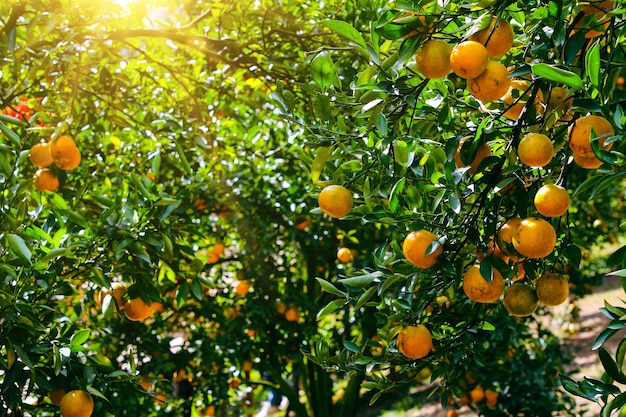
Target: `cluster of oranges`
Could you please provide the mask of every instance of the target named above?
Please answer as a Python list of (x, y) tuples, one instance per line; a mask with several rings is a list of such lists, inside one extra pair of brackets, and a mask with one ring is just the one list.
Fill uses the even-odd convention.
[(505, 55), (513, 45), (514, 33), (510, 24), (504, 20), (493, 17), (487, 27), (469, 36), (467, 40), (461, 42), (453, 47), (445, 41), (440, 39), (431, 39), (423, 44), (416, 55), (416, 62), (418, 70), (426, 77), (431, 79), (442, 78), (452, 71), (458, 76), (467, 80), (467, 88), (474, 97), (482, 101), (491, 101), (503, 97), (509, 89), (510, 85), (509, 71), (503, 64), (496, 60), (489, 58), (499, 58)]
[(41, 142), (36, 144), (30, 149), (29, 158), (32, 164), (39, 168), (35, 175), (34, 184), (36, 189), (41, 192), (46, 191), (56, 191), (59, 187), (59, 179), (50, 167), (54, 165), (60, 169), (66, 171), (72, 170), (78, 167), (81, 161), (81, 154), (74, 140), (71, 137), (63, 135), (50, 142)]
[[(518, 120), (526, 109), (534, 109), (537, 114), (551, 113), (558, 122), (570, 123), (567, 139), (575, 163), (584, 169), (595, 169), (603, 163), (594, 152), (594, 140), (600, 149), (609, 150), (615, 131), (608, 120), (598, 115), (586, 115), (573, 122), (571, 110), (573, 96), (567, 88), (552, 86), (546, 93), (548, 100), (544, 102), (544, 92), (533, 88), (529, 80), (511, 79), (510, 70), (497, 60), (507, 54), (514, 42), (514, 31), (506, 20), (492, 16), (487, 26), (468, 35), (466, 39), (453, 46), (441, 39), (432, 38), (421, 45), (415, 57), (418, 70), (428, 79), (444, 78), (451, 72), (466, 80), (469, 93), (482, 103), (502, 99), (504, 106), (501, 114), (509, 120)], [(489, 245), (488, 255), (497, 257), (511, 267), (511, 284), (507, 286), (502, 273), (495, 268), (483, 268), (491, 271), (491, 276), (486, 280), (480, 262), (486, 254), (477, 253), (477, 262), (468, 268), (462, 278), (462, 290), (470, 300), (480, 303), (492, 303), (502, 299), (505, 307), (512, 316), (521, 317), (531, 315), (541, 303), (548, 306), (559, 305), (567, 299), (569, 292), (567, 275), (546, 271), (533, 281), (526, 279), (523, 263), (525, 259), (543, 259), (552, 254), (559, 238), (550, 220), (564, 215), (569, 209), (571, 200), (567, 189), (560, 184), (546, 183), (539, 187), (533, 198), (536, 215), (528, 218), (511, 218), (501, 222)], [(402, 243), (402, 250), (407, 261), (419, 268), (429, 268), (435, 265), (445, 250), (438, 236), (427, 230), (418, 230), (408, 234)], [(534, 169), (545, 167), (552, 162), (555, 154), (554, 146), (549, 136), (538, 131), (524, 135), (515, 146), (520, 164)], [(428, 328), (420, 324), (405, 327), (400, 331), (396, 343), (400, 352), (409, 359), (420, 359), (428, 355), (432, 349), (432, 336)], [(606, 14), (615, 7), (613, 1), (600, 1), (578, 8), (579, 13), (574, 16), (573, 30), (584, 30), (587, 38), (598, 36), (607, 24)], [(320, 193), (318, 201), (321, 211), (333, 218), (340, 218), (349, 214), (353, 205), (353, 194), (341, 185), (326, 186)], [(477, 171), (482, 160), (492, 154), (488, 144), (482, 144), (476, 151), (467, 171), (471, 176)], [(461, 159), (460, 150), (468, 137), (461, 140), (454, 159), (458, 168), (468, 167)]]

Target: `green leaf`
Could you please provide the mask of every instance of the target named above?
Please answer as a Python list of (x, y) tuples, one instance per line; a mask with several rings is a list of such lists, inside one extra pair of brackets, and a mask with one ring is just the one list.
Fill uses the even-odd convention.
[(334, 300), (328, 304), (317, 313), (316, 318), (318, 321), (322, 319), (347, 303), (347, 302), (348, 301), (339, 299), (340, 300)]
[(372, 286), (361, 295), (358, 300), (355, 306), (356, 310), (360, 309), (373, 295), (377, 290), (377, 286)]
[(580, 89), (583, 87), (582, 79), (576, 74), (570, 71), (559, 68), (553, 65), (542, 63), (539, 63), (532, 65), (531, 69), (533, 74), (547, 80), (553, 81), (567, 85), (573, 88)]
[(345, 340), (343, 342), (344, 347), (350, 351), (356, 353), (361, 353), (361, 350), (355, 343)]
[(617, 330), (611, 329), (604, 329), (596, 338), (592, 346), (592, 350), (596, 350), (597, 349), (604, 344), (604, 342), (617, 333)]
[(32, 254), (30, 250), (23, 239), (19, 236), (15, 234), (7, 234), (7, 243), (9, 248), (18, 256), (24, 260), (31, 262)]
[(322, 89), (326, 89), (333, 84), (333, 79), (336, 75), (336, 69), (330, 56), (327, 52), (321, 52), (313, 58), (310, 64), (310, 68), (311, 76), (316, 84)]
[(596, 42), (587, 52), (585, 56), (585, 67), (587, 75), (592, 84), (596, 87), (599, 87), (600, 83), (600, 47), (599, 42)]
[(367, 47), (366, 43), (361, 34), (353, 27), (348, 23), (343, 21), (337, 20), (327, 20), (320, 23), (334, 32), (342, 36), (360, 46), (366, 50)]
[(608, 351), (602, 347), (598, 349), (599, 358), (604, 368), (606, 373), (614, 380), (620, 383), (626, 383), (626, 376), (618, 368), (615, 362)]
[(0, 121), (0, 132), (2, 132), (5, 136), (9, 138), (13, 145), (17, 147), (20, 147), (21, 143), (20, 142), (20, 138), (17, 134), (7, 127), (4, 123)]
[(88, 329), (82, 329), (78, 331), (72, 336), (72, 337), (70, 341), (70, 346), (74, 351), (74, 348), (81, 346), (84, 343), (89, 339), (90, 334), (90, 330)]
[(493, 278), (493, 267), (489, 258), (484, 258), (479, 264), (481, 276), (489, 283), (491, 283)]
[(376, 272), (370, 273), (349, 278), (340, 279), (337, 281), (346, 286), (360, 287), (364, 287), (372, 283), (375, 279), (379, 278), (383, 273), (378, 271)]
[(410, 156), (408, 144), (404, 141), (400, 140), (395, 140), (393, 149), (394, 151), (394, 156), (395, 162), (403, 167), (407, 167), (409, 164), (409, 156)]
[(325, 291), (331, 294), (337, 295), (337, 296), (345, 298), (346, 294), (339, 290), (331, 283), (321, 278), (316, 278), (316, 279), (324, 291)]
[(313, 182), (317, 182), (325, 166), (328, 157), (332, 154), (333, 148), (332, 146), (329, 147), (323, 147), (318, 149), (315, 157), (312, 164), (311, 174), (311, 178)]

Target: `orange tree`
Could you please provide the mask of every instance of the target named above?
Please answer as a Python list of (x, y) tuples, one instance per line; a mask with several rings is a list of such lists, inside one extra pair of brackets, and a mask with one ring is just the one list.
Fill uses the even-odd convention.
[[(314, 5), (259, 3), (251, 7), (238, 3), (172, 2), (78, 2), (41, 0), (3, 3), (0, 29), (2, 104), (0, 147), (1, 192), (0, 203), (0, 352), (0, 409), (3, 415), (253, 415), (268, 386), (288, 397), (290, 408), (298, 415), (330, 415), (334, 406), (355, 416), (361, 381), (347, 382), (341, 373), (330, 374), (300, 353), (321, 339), (340, 343), (345, 334), (355, 331), (376, 334), (346, 317), (318, 322), (315, 313), (332, 298), (319, 287), (317, 276), (331, 280), (350, 269), (373, 265), (370, 254), (387, 236), (380, 227), (366, 233), (355, 222), (341, 222), (309, 214), (311, 181), (300, 129), (288, 127), (278, 115), (281, 106), (295, 102), (286, 87), (308, 81), (304, 53), (328, 45), (328, 35), (310, 23), (328, 18)], [(338, 2), (332, 12), (355, 22), (362, 13)], [(334, 386), (343, 381), (344, 399), (333, 401)], [(273, 104), (268, 96), (280, 91), (282, 105)]]
[[(362, 269), (342, 280), (322, 282), (323, 289), (338, 296), (320, 312), (320, 317), (341, 313), (363, 322), (363, 314), (375, 308), (376, 337), (355, 333), (345, 344), (318, 347), (309, 353), (328, 369), (342, 369), (355, 375), (366, 374), (366, 386), (380, 394), (414, 378), (423, 368), (430, 368), (443, 402), (471, 403), (483, 415), (547, 415), (558, 410), (567, 414), (574, 402), (560, 390), (558, 376), (564, 362), (557, 338), (536, 319), (551, 312), (541, 301), (564, 295), (534, 288), (539, 277), (554, 273), (571, 280), (572, 288), (586, 287), (599, 271), (581, 270), (591, 243), (617, 241), (623, 202), (625, 64), (623, 6), (618, 2), (533, 1), (473, 2), (397, 1), (382, 8), (367, 30), (333, 19), (322, 24), (337, 35), (337, 43), (350, 43), (350, 49), (325, 48), (309, 56), (313, 83), (301, 86), (314, 113), (284, 108), (292, 123), (306, 129), (313, 159), (312, 172), (320, 181), (319, 191), (330, 183), (340, 184), (357, 195), (347, 220), (362, 220), (365, 228), (383, 224), (389, 240), (375, 250), (375, 267)], [(431, 334), (417, 336), (409, 342), (403, 329), (424, 326)], [(562, 192), (545, 192), (544, 186), (550, 184)], [(622, 249), (611, 258), (621, 264)], [(350, 67), (340, 65), (348, 54)], [(415, 244), (417, 230), (424, 239)]]
[[(290, 399), (290, 407), (298, 416), (356, 415), (362, 388), (370, 390), (370, 400), (429, 371), (439, 380), (442, 401), (472, 399), (483, 414), (545, 414), (571, 405), (555, 388), (562, 361), (555, 337), (530, 318), (512, 318), (503, 304), (470, 301), (461, 280), (478, 258), (484, 285), (508, 284), (523, 273), (526, 286), (545, 272), (566, 273), (584, 283), (584, 275), (577, 270), (588, 243), (610, 238), (620, 209), (623, 118), (623, 23), (619, 7), (568, 2), (452, 2), (344, 3), (256, 3), (252, 5), (190, 1), (146, 5), (141, 2), (39, 1), (3, 3), (0, 42), (2, 50), (1, 182), (0, 409), (10, 415), (92, 414), (97, 415), (240, 415), (253, 413), (264, 387), (274, 387)], [(572, 207), (561, 217), (546, 218), (536, 213), (533, 197), (544, 183), (559, 183), (572, 194)], [(352, 210), (339, 221), (323, 215), (324, 204), (310, 212), (324, 186), (341, 184), (355, 196)], [(519, 144), (530, 132), (548, 135), (554, 155), (542, 167), (526, 166), (538, 145), (518, 160)], [(598, 138), (599, 124), (586, 134), (594, 140), (571, 147), (569, 128), (588, 113), (605, 117), (614, 131)], [(542, 217), (556, 231), (540, 245), (533, 244), (535, 221), (504, 227), (508, 219)], [(396, 337), (404, 326), (421, 324), (419, 341), (403, 336), (407, 358), (397, 350)], [(450, 44), (421, 59), (413, 58), (430, 39)], [(407, 234), (424, 229), (429, 242), (403, 246)], [(512, 27), (490, 31), (489, 22), (506, 22)], [(532, 258), (551, 245), (556, 247), (544, 258)], [(484, 53), (479, 44), (500, 39)], [(512, 49), (501, 51), (511, 33)], [(516, 81), (503, 78), (502, 65)], [(475, 62), (481, 53), (492, 61)]]

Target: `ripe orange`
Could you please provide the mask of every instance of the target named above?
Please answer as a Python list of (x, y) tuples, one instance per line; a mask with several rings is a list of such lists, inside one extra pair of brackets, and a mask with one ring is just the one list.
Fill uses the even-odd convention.
[(469, 268), (463, 277), (463, 290), (467, 297), (474, 301), (481, 303), (490, 303), (498, 300), (504, 288), (504, 280), (500, 272), (494, 268), (492, 271), (492, 279), (491, 283), (487, 282), (481, 274), (479, 265), (475, 264)]
[(534, 288), (526, 284), (516, 282), (507, 288), (505, 292), (503, 303), (510, 315), (517, 317), (525, 317), (530, 315), (538, 308), (538, 299)]
[(437, 241), (437, 236), (430, 232), (425, 230), (420, 230), (409, 233), (403, 242), (402, 246), (404, 255), (407, 260), (414, 265), (420, 268), (427, 268), (436, 264), (438, 258), (443, 251), (443, 247), (439, 243), (435, 250), (431, 253), (427, 254), (427, 250), (433, 242)]
[(352, 259), (352, 253), (350, 249), (345, 247), (343, 247), (338, 249), (337, 254), (337, 258), (340, 262), (345, 263), (350, 262)]
[[(606, 18), (606, 14), (612, 10), (614, 6), (614, 1), (597, 1), (590, 4), (584, 5), (580, 11), (579, 15), (575, 16), (576, 22), (572, 32), (574, 33), (579, 30), (585, 31), (585, 38), (594, 38), (600, 36), (608, 27), (610, 23), (610, 18)], [(589, 22), (589, 26), (584, 22)], [(588, 16), (594, 16), (592, 18)]]
[(510, 257), (511, 260), (516, 261), (520, 259), (519, 255), (515, 249), (513, 245), (513, 235), (517, 226), (521, 223), (522, 219), (520, 218), (511, 218), (500, 227), (497, 234), (497, 245), (500, 249), (505, 255)]
[(567, 277), (557, 273), (546, 272), (539, 277), (536, 282), (536, 290), (537, 296), (540, 302), (548, 306), (556, 306), (561, 304), (566, 301), (569, 295), (569, 287)]
[[(518, 120), (531, 95), (532, 91), (530, 83), (524, 80), (512, 79), (509, 88), (503, 98), (506, 109), (504, 113), (504, 116), (512, 120)], [(544, 100), (542, 92), (539, 90), (536, 95), (534, 103), (536, 111), (539, 114), (543, 113), (543, 100)]]
[(216, 242), (218, 243), (215, 243), (212, 250), (213, 250), (213, 252), (219, 256), (223, 255), (225, 252), (225, 247), (224, 243), (220, 242)]
[(470, 392), (470, 396), (471, 400), (475, 403), (481, 402), (485, 397), (485, 393), (483, 387), (479, 385), (475, 386)]
[(569, 130), (569, 146), (573, 153), (581, 156), (588, 157), (595, 156), (591, 146), (591, 138), (602, 136), (599, 140), (600, 146), (607, 150), (611, 148), (612, 144), (604, 145), (607, 138), (615, 134), (613, 127), (609, 121), (602, 116), (592, 115), (587, 115), (576, 120)]
[(291, 305), (285, 312), (285, 317), (287, 321), (292, 322), (296, 322), (299, 320), (300, 314), (298, 307), (294, 305)]
[(518, 157), (523, 164), (533, 167), (542, 167), (548, 164), (552, 160), (554, 153), (554, 148), (552, 142), (548, 136), (538, 133), (529, 133), (520, 140), (517, 151)]
[(553, 184), (546, 184), (538, 190), (534, 198), (534, 203), (538, 212), (543, 215), (549, 217), (559, 217), (566, 213), (569, 208), (571, 200), (567, 191), (564, 187)]
[(512, 237), (512, 242), (515, 249), (520, 254), (529, 258), (543, 258), (549, 255), (553, 250), (556, 244), (556, 232), (550, 223), (543, 219), (527, 218), (522, 220), (515, 230)]
[(443, 77), (451, 71), (450, 58), (452, 47), (444, 41), (436, 39), (423, 43), (415, 57), (418, 70), (427, 78), (434, 79)]
[(486, 48), (479, 42), (469, 40), (457, 44), (452, 50), (450, 57), (450, 65), (455, 74), (462, 78), (467, 79), (475, 78), (482, 74), (485, 69), (486, 69), (489, 57)]
[(41, 142), (34, 145), (31, 149), (29, 154), (29, 158), (32, 164), (39, 168), (45, 168), (50, 166), (54, 161), (52, 157), (50, 144), (47, 142)]
[(237, 285), (235, 289), (236, 294), (237, 294), (241, 296), (245, 296), (249, 292), (250, 288), (250, 284), (246, 281), (240, 281)]
[(287, 305), (281, 301), (279, 299), (276, 303), (276, 310), (278, 314), (284, 315), (287, 310)]
[(51, 152), (55, 165), (64, 170), (71, 170), (77, 168), (81, 161), (81, 154), (74, 141), (70, 136), (61, 136), (52, 142), (51, 143)]
[(340, 218), (346, 216), (351, 211), (353, 204), (353, 197), (351, 191), (340, 185), (331, 185), (324, 188), (320, 193), (318, 200), (319, 206), (324, 213), (334, 218)]
[(402, 329), (398, 335), (396, 343), (400, 352), (407, 358), (415, 360), (424, 358), (430, 353), (433, 348), (432, 336), (430, 330), (423, 325), (419, 324), (414, 326), (407, 326)]
[[(486, 157), (491, 156), (491, 150), (488, 144), (483, 144), (477, 148), (474, 157), (469, 166), (470, 166), (467, 172), (471, 175), (476, 172), (476, 170), (480, 164)], [(461, 150), (466, 140), (470, 138), (470, 136), (466, 136), (460, 140), (459, 145), (455, 154), (455, 163), (457, 168), (466, 167), (461, 158)]]
[(508, 71), (504, 65), (497, 61), (489, 60), (483, 73), (476, 77), (468, 79), (467, 84), (467, 88), (474, 97), (479, 100), (485, 102), (499, 99), (507, 93), (511, 82)]
[(35, 188), (40, 192), (49, 191), (53, 192), (59, 189), (59, 180), (51, 171), (46, 168), (37, 171), (35, 175), (34, 184)]
[(604, 163), (594, 155), (582, 155), (577, 153), (573, 153), (573, 158), (575, 163), (581, 167), (587, 169), (595, 169), (601, 166)]
[(498, 19), (494, 16), (491, 21), (488, 27), (473, 34), (468, 39), (474, 41), (484, 44), (490, 58), (499, 58), (505, 55), (509, 51), (513, 44), (514, 37), (514, 33), (512, 28), (508, 21), (501, 19), (498, 23)]
[(126, 300), (124, 304), (124, 312), (128, 319), (132, 321), (142, 321), (151, 316), (153, 312), (152, 307), (145, 302), (142, 298), (139, 297), (127, 300)]
[(307, 216), (302, 216), (297, 218), (295, 222), (295, 226), (296, 230), (300, 230), (301, 231), (306, 230), (310, 223), (310, 218)]
[(94, 408), (94, 401), (90, 394), (81, 390), (73, 390), (63, 396), (60, 402), (60, 412), (63, 417), (89, 417), (92, 415)]
[(446, 417), (460, 417), (460, 414), (458, 410), (454, 409), (453, 410), (449, 410), (446, 415)]
[(489, 388), (485, 390), (485, 404), (489, 407), (493, 407), (497, 404), (498, 396), (499, 398), (499, 393), (490, 388)]
[(565, 113), (570, 110), (572, 103), (573, 105), (574, 96), (570, 94), (569, 90), (565, 88), (561, 87), (553, 87), (548, 93), (548, 100), (546, 109), (548, 112), (558, 110), (563, 113)]

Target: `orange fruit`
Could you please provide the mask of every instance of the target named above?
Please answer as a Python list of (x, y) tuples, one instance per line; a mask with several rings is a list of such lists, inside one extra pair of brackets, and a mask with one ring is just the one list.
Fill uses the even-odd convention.
[(424, 358), (430, 353), (433, 348), (433, 344), (431, 332), (423, 325), (420, 324), (412, 326), (407, 326), (402, 329), (398, 335), (396, 343), (400, 352), (407, 358), (415, 360)]
[(500, 272), (494, 268), (492, 271), (492, 280), (490, 284), (481, 274), (479, 265), (475, 264), (470, 267), (463, 277), (463, 290), (467, 297), (476, 302), (483, 303), (490, 303), (498, 300), (504, 288), (504, 280)]
[(54, 161), (52, 157), (50, 144), (47, 142), (41, 142), (34, 145), (31, 149), (29, 154), (29, 158), (32, 164), (39, 168), (45, 168), (50, 166)]
[(64, 170), (71, 170), (77, 168), (81, 161), (81, 154), (74, 141), (70, 136), (61, 136), (51, 143), (51, 152), (55, 165)]
[(520, 259), (519, 255), (515, 249), (512, 242), (513, 234), (515, 230), (522, 220), (521, 218), (511, 218), (500, 227), (497, 234), (497, 245), (500, 249), (505, 255), (510, 257), (511, 260), (516, 261)]
[(533, 167), (542, 167), (548, 164), (552, 160), (554, 153), (554, 148), (552, 142), (548, 136), (540, 133), (529, 133), (520, 140), (517, 151), (518, 157), (523, 164)]
[(451, 71), (450, 58), (452, 47), (444, 41), (436, 39), (423, 43), (415, 57), (418, 70), (427, 78), (434, 79), (443, 77)]
[(45, 168), (37, 171), (35, 175), (34, 184), (35, 188), (40, 192), (49, 191), (53, 192), (59, 189), (59, 181), (57, 177), (49, 170)]
[(523, 262), (520, 262), (515, 265), (513, 270), (515, 274), (511, 277), (512, 281), (519, 281), (523, 280), (526, 276), (526, 272), (524, 268)]
[(556, 306), (561, 304), (566, 301), (569, 295), (569, 287), (567, 277), (557, 273), (546, 272), (537, 279), (535, 283), (537, 296), (540, 302), (548, 306)]
[(435, 250), (428, 254), (427, 251), (433, 242), (437, 241), (437, 236), (426, 230), (412, 231), (404, 240), (402, 246), (404, 255), (407, 260), (414, 265), (420, 268), (427, 268), (436, 264), (438, 258), (443, 251), (443, 247), (439, 243)]
[(499, 395), (499, 393), (490, 388), (489, 388), (485, 390), (485, 402), (487, 406), (491, 407), (496, 406)]
[(573, 153), (573, 158), (575, 163), (581, 167), (587, 169), (595, 169), (600, 167), (604, 163), (594, 155), (582, 155), (577, 153)]
[(511, 316), (520, 317), (525, 317), (531, 315), (538, 308), (538, 299), (534, 288), (526, 284), (518, 282), (514, 283), (506, 289), (503, 302), (504, 306)]
[(292, 322), (296, 322), (299, 320), (300, 314), (298, 307), (291, 305), (285, 312), (285, 317), (287, 321)]
[[(524, 107), (525, 107), (530, 97), (532, 90), (530, 83), (524, 80), (512, 79), (509, 88), (503, 98), (506, 108), (504, 114), (504, 116), (512, 120), (518, 120)], [(543, 93), (539, 90), (536, 95), (534, 103), (537, 114), (543, 114)]]
[(276, 309), (277, 313), (283, 315), (286, 313), (287, 309), (288, 308), (286, 304), (280, 301), (277, 301), (276, 305)]
[(610, 23), (610, 18), (606, 17), (606, 14), (612, 10), (614, 6), (614, 1), (597, 1), (590, 4), (584, 5), (577, 16), (575, 16), (576, 23), (573, 29), (572, 34), (582, 29), (585, 33), (585, 38), (594, 38), (600, 36), (608, 27)]
[(244, 296), (249, 293), (250, 285), (247, 281), (240, 281), (236, 286), (235, 290), (236, 294), (241, 295), (239, 296)]
[(337, 254), (337, 258), (340, 262), (345, 263), (350, 262), (352, 259), (352, 253), (350, 249), (348, 248), (343, 247), (338, 249)]
[(520, 254), (529, 258), (543, 258), (549, 255), (553, 250), (556, 244), (556, 233), (552, 225), (544, 219), (531, 218), (527, 218), (522, 220), (515, 230), (512, 237), (512, 242), (515, 249)]
[(249, 359), (244, 359), (242, 366), (243, 371), (246, 372), (251, 372), (253, 368), (253, 361)]
[(473, 34), (469, 37), (469, 40), (478, 42), (484, 45), (490, 58), (499, 58), (505, 55), (509, 51), (513, 44), (514, 34), (512, 27), (506, 20), (502, 19), (499, 21), (494, 15), (488, 27)]
[(479, 42), (469, 40), (457, 44), (452, 50), (450, 57), (450, 65), (455, 74), (462, 78), (467, 79), (475, 78), (482, 74), (485, 69), (486, 69), (489, 57), (486, 48)]
[(132, 321), (142, 321), (151, 316), (153, 312), (152, 307), (145, 302), (142, 298), (139, 297), (127, 300), (126, 300), (124, 304), (124, 312), (128, 319)]
[(219, 242), (215, 243), (212, 250), (213, 250), (213, 252), (219, 256), (223, 255), (225, 252), (225, 246), (222, 242)]
[[(488, 144), (483, 144), (477, 148), (474, 156), (469, 166), (470, 167), (467, 172), (471, 175), (475, 173), (480, 164), (486, 157), (491, 156), (491, 150)], [(460, 140), (459, 145), (455, 154), (455, 163), (457, 168), (466, 167), (461, 158), (461, 150), (466, 140), (471, 137), (467, 136)]]
[(63, 396), (60, 402), (60, 412), (63, 417), (89, 417), (92, 415), (94, 408), (94, 401), (90, 394), (81, 390), (73, 390)]
[(468, 79), (467, 84), (467, 88), (473, 97), (483, 102), (495, 100), (499, 99), (507, 93), (511, 82), (507, 68), (500, 62), (489, 60), (483, 73), (476, 77)]
[(460, 414), (458, 410), (452, 409), (454, 410), (449, 410), (446, 415), (446, 417), (460, 417)]
[(485, 393), (483, 387), (479, 385), (475, 386), (470, 392), (470, 397), (473, 402), (477, 403), (482, 401), (485, 397)]
[(351, 211), (353, 204), (353, 197), (351, 191), (340, 185), (330, 185), (321, 190), (318, 200), (319, 206), (324, 213), (334, 218), (340, 218), (346, 216)]
[(303, 217), (299, 217), (296, 219), (295, 226), (296, 230), (300, 230), (301, 231), (306, 230), (310, 223), (310, 219), (309, 217), (301, 216)]
[(553, 87), (548, 93), (548, 100), (546, 109), (548, 112), (558, 110), (564, 113), (568, 111), (573, 103), (574, 97), (568, 89), (561, 87)]
[(604, 145), (607, 138), (614, 135), (615, 131), (609, 121), (602, 116), (592, 115), (587, 115), (576, 120), (569, 130), (569, 146), (573, 153), (586, 157), (595, 156), (591, 144), (591, 138), (602, 136), (599, 140), (601, 147), (606, 150), (610, 149), (613, 144)]
[(48, 396), (53, 404), (57, 405), (58, 407), (60, 404), (61, 400), (66, 393), (65, 389), (61, 388), (53, 391), (49, 392)]
[(564, 187), (554, 184), (546, 184), (538, 190), (534, 198), (534, 204), (538, 212), (543, 215), (549, 217), (559, 217), (566, 213), (569, 208), (571, 200), (567, 191)]

